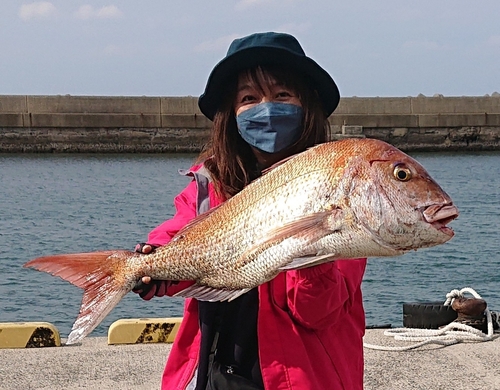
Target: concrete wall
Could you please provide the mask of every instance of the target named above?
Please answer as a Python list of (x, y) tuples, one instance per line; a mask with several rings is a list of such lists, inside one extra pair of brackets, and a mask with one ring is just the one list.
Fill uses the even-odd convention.
[[(0, 152), (131, 152), (198, 151), (208, 138), (211, 124), (199, 111), (196, 97), (104, 97), (82, 96), (0, 96)], [(337, 110), (330, 118), (334, 139), (350, 136), (363, 136), (385, 140), (404, 150), (500, 150), (500, 96), (486, 97), (431, 97), (381, 98), (343, 98)]]
[(352, 135), (360, 134), (367, 137), (381, 139), (405, 150), (500, 150), (500, 96), (495, 96), (489, 97), (423, 97), (391, 98), (344, 98), (330, 120), (335, 134)]

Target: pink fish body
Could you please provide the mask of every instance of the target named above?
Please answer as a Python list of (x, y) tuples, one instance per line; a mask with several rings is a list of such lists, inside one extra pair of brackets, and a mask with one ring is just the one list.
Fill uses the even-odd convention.
[(255, 287), (270, 280), (282, 271), (312, 266), (340, 258), (380, 257), (400, 255), (408, 251), (442, 244), (453, 238), (453, 231), (446, 225), (459, 215), (451, 199), (429, 175), (419, 163), (393, 146), (375, 139), (347, 139), (317, 146), (291, 158), (272, 169), (222, 205), (197, 218), (177, 234), (171, 242), (148, 255), (125, 251), (114, 251), (48, 256), (35, 259), (24, 265), (59, 276), (85, 290), (79, 315), (66, 344), (76, 343), (92, 331), (142, 276), (168, 280), (192, 280), (196, 283), (178, 294), (203, 300), (230, 300)]

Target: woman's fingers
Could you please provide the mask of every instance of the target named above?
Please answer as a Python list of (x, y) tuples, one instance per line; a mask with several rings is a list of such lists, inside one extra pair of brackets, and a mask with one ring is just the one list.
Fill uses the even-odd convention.
[(163, 297), (165, 294), (166, 296), (167, 285), (167, 281), (159, 281), (157, 288), (156, 294), (154, 294), (158, 297)]
[(141, 298), (147, 301), (151, 300), (155, 295), (157, 289), (157, 285), (156, 283), (153, 283), (146, 285), (151, 287), (149, 289), (145, 289), (141, 292), (139, 294)]

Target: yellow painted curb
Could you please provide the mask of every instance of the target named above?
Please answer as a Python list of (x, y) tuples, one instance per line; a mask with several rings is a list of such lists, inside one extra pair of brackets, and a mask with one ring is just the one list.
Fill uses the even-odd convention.
[(11, 323), (0, 323), (0, 348), (30, 348), (49, 347), (60, 346), (61, 344), (60, 335), (58, 330), (53, 324), (45, 322), (13, 322)]
[(116, 321), (109, 327), (108, 334), (108, 344), (125, 344), (148, 343), (172, 343), (177, 333), (183, 318), (145, 318), (143, 319), (121, 319)]

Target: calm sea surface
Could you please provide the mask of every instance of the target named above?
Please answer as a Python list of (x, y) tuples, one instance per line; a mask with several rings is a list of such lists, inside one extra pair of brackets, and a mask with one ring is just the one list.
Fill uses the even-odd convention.
[[(132, 250), (137, 242), (145, 241), (149, 231), (173, 215), (172, 198), (188, 183), (187, 179), (176, 174), (178, 169), (190, 167), (195, 155), (0, 155), (0, 322), (25, 321), (47, 321), (56, 325), (63, 337), (67, 336), (79, 310), (81, 290), (53, 276), (22, 268), (24, 262), (41, 255), (123, 248)], [(461, 212), (460, 218), (452, 223), (456, 236), (444, 245), (392, 258), (370, 259), (363, 285), (367, 323), (373, 325), (390, 323), (394, 326), (402, 326), (402, 303), (417, 301), (444, 301), (446, 293), (455, 288), (472, 287), (485, 299), (492, 310), (500, 310), (500, 173), (500, 152), (459, 154), (413, 154), (455, 201)], [(182, 316), (182, 298), (159, 298), (146, 302), (134, 294), (128, 294), (91, 335), (106, 335), (109, 324), (121, 318)]]

